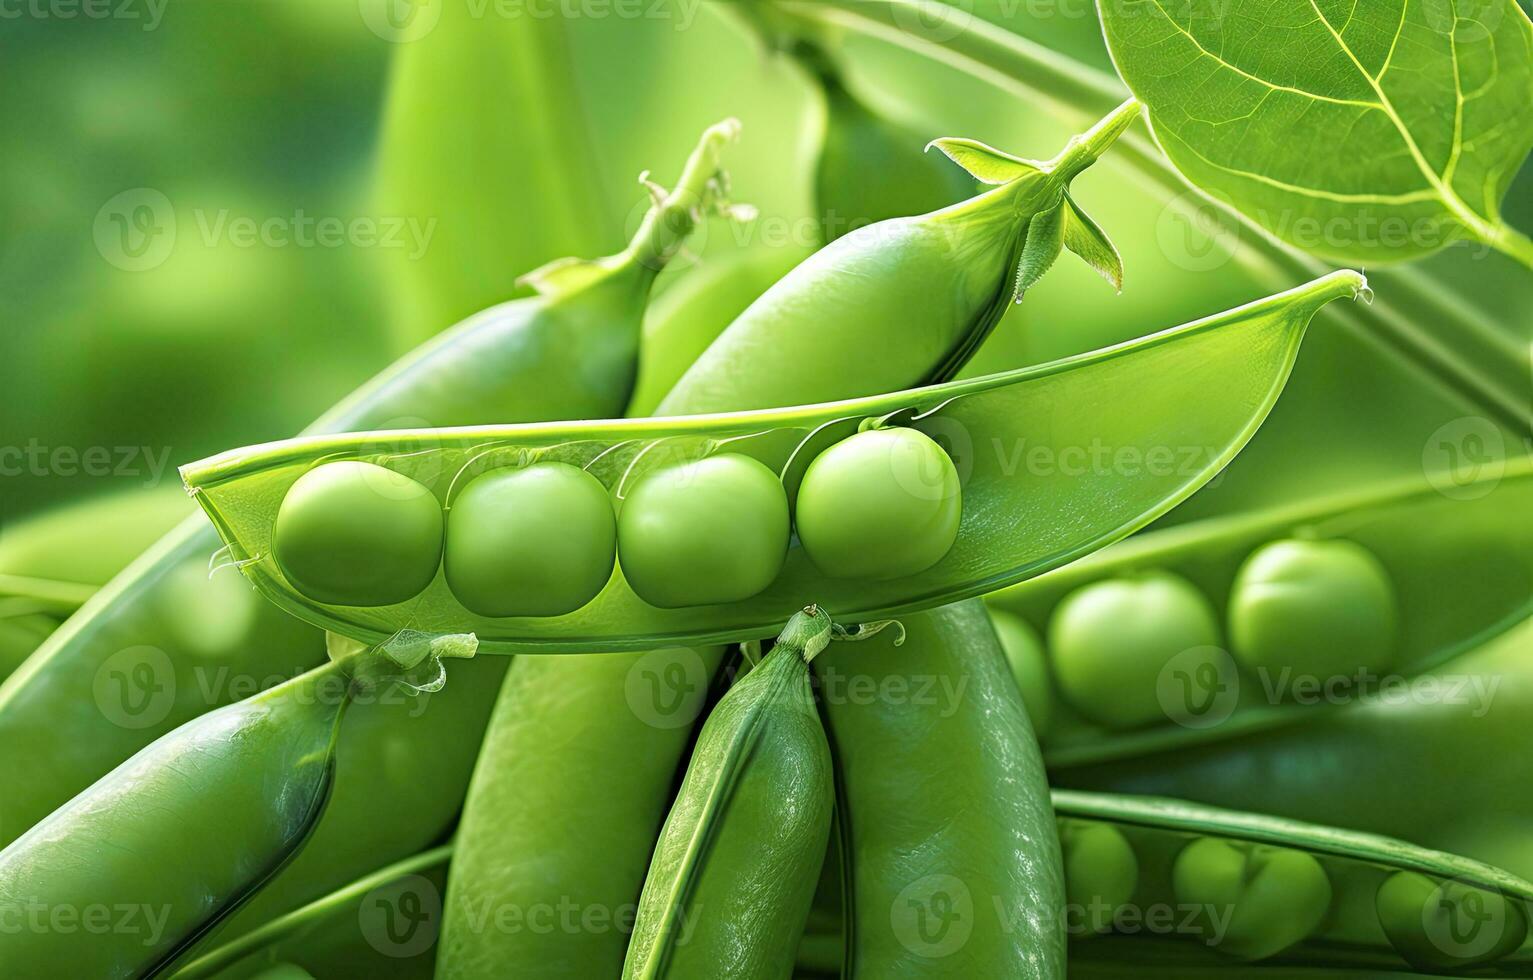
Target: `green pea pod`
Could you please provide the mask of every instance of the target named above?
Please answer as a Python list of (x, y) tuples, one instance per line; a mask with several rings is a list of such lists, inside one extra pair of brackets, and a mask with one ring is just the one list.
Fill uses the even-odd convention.
[[(1052, 798), (1062, 831), (1100, 827), (1126, 840), (1137, 862), (1137, 882), (1131, 897), (1113, 912), (1114, 933), (1071, 946), (1072, 967), (1086, 961), (1166, 967), (1259, 959), (1280, 954), (1282, 964), (1303, 964), (1330, 969), (1439, 970), (1494, 965), (1498, 976), (1533, 976), (1533, 948), (1527, 942), (1533, 885), (1499, 868), (1384, 837), (1259, 814), (1224, 810), (1174, 800), (1055, 790)], [(1081, 910), (1067, 906), (1066, 919)]]
[(709, 255), (653, 300), (645, 317), (642, 353), (635, 390), (625, 415), (632, 417), (649, 416), (697, 358), (742, 311), (812, 251), (808, 248), (790, 245), (779, 247), (762, 245), (738, 249), (719, 256)]
[[(1511, 516), (1533, 512), (1533, 457), (1515, 457), (1481, 480), (1442, 492), (1436, 474), (1267, 511), (1198, 522), (1140, 536), (1079, 563), (990, 596), (993, 605), (1022, 616), (1041, 631), (1048, 628), (1069, 596), (1098, 583), (1168, 572), (1193, 584), (1215, 609), (1228, 610), (1228, 638), (1250, 642), (1250, 598), (1261, 590), (1286, 599), (1301, 594), (1310, 578), (1318, 595), (1307, 605), (1286, 604), (1274, 610), (1290, 619), (1283, 663), (1256, 662), (1237, 644), (1232, 655), (1215, 649), (1206, 691), (1197, 676), (1188, 690), (1174, 683), (1177, 663), (1167, 665), (1158, 723), (1130, 731), (1111, 732), (1064, 707), (1045, 744), (1045, 759), (1055, 773), (1140, 758), (1146, 755), (1303, 726), (1337, 703), (1378, 697), (1452, 661), (1533, 615), (1533, 526)], [(1346, 627), (1329, 606), (1346, 607), (1355, 623), (1361, 600), (1337, 574), (1353, 575), (1352, 554), (1370, 555), (1382, 572), (1393, 628), (1382, 621), (1362, 624), (1380, 635), (1380, 657), (1361, 658), (1367, 637), (1348, 635), (1342, 648), (1326, 652), (1319, 637), (1303, 639), (1292, 620), (1308, 616), (1335, 632)], [(1250, 583), (1252, 557), (1270, 549), (1274, 541), (1321, 559), (1336, 556), (1350, 561), (1335, 573), (1311, 563), (1296, 563), (1280, 582)]]
[(1056, 912), (1065, 902), (1060, 855), (1041, 758), (1020, 697), (982, 602), (972, 600), (900, 619), (905, 639), (898, 647), (888, 631), (861, 647), (828, 651), (814, 662), (836, 767), (839, 817), (849, 900), (846, 978), (975, 977), (1064, 978), (1066, 937)]
[(19, 976), (137, 977), (153, 974), (234, 909), (290, 859), (315, 827), (331, 789), (339, 725), (353, 693), (353, 681), (341, 664), (329, 664), (247, 700), (201, 716), (152, 744), (0, 851), (0, 908), (23, 919), (5, 942), (6, 972)]
[(791, 974), (796, 941), (807, 918), (829, 833), (833, 793), (829, 747), (815, 704), (808, 664), (831, 640), (832, 623), (823, 611), (811, 606), (791, 618), (769, 656), (727, 692), (706, 721), (675, 802), (662, 829), (645, 883), (623, 972), (625, 980), (709, 976), (784, 978)]
[[(1358, 273), (1340, 272), (1283, 294), (1137, 341), (1031, 368), (887, 395), (814, 406), (690, 418), (439, 429), (297, 439), (229, 452), (182, 468), (183, 478), (228, 542), (233, 557), (262, 592), (299, 617), (360, 641), (381, 642), (405, 627), (429, 633), (476, 632), (487, 652), (614, 651), (753, 639), (790, 616), (803, 596), (820, 594), (831, 614), (853, 621), (879, 619), (984, 593), (1080, 557), (1154, 519), (1206, 482), (1243, 446), (1280, 393), (1307, 323), (1322, 305), (1366, 288)], [(642, 477), (686, 461), (724, 454), (761, 461), (793, 491), (811, 459), (862, 428), (900, 424), (947, 441), (963, 479), (961, 524), (948, 554), (925, 571), (880, 581), (833, 578), (819, 571), (795, 543), (773, 582), (753, 597), (703, 606), (663, 608), (642, 601), (619, 571), (594, 600), (567, 615), (489, 618), (464, 607), (440, 572), (420, 594), (388, 606), (339, 606), (311, 598), (289, 580), (273, 554), (277, 509), (298, 480), (321, 464), (369, 465), (365, 480), (396, 481), (408, 497), (428, 493), (450, 508), (468, 479), (487, 471), (555, 461), (581, 468), (620, 500)], [(1022, 473), (1018, 446), (1051, 451), (1103, 443), (1142, 458), (1168, 443), (1199, 447), (1195, 466), (1150, 469), (1126, 487), (1115, 471)], [(1154, 397), (1139, 399), (1132, 413), (1097, 397), (1102, 390), (1142, 389), (1154, 379)], [(1002, 520), (1009, 532), (998, 540), (993, 528)]]
[[(1098, 159), (1136, 119), (1139, 107), (1130, 99), (1045, 163), (1019, 159), (969, 139), (939, 139), (933, 144), (991, 190), (956, 205), (923, 215), (896, 218), (861, 227), (810, 256), (753, 302), (698, 359), (657, 409), (658, 414), (688, 415), (717, 410), (721, 402), (733, 410), (776, 407), (793, 402), (793, 390), (840, 397), (891, 391), (954, 375), (980, 345), (1013, 301), (1018, 301), (1066, 246), (1089, 262), (1116, 250), (1067, 193), (1072, 180)], [(875, 328), (907, 323), (921, 328), (902, 344)], [(794, 354), (791, 372), (762, 370), (786, 351)], [(844, 322), (869, 329), (826, 330), (826, 324)], [(870, 344), (877, 344), (880, 357), (867, 357)]]

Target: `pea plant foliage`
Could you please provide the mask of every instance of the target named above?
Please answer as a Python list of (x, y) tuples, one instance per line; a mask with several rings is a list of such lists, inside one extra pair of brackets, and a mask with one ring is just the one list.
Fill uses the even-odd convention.
[(1476, 240), (1533, 268), (1533, 241), (1503, 222), (1499, 204), (1533, 144), (1533, 24), (1514, 0), (1100, 0), (1107, 43), (1121, 76), (1146, 107), (1156, 140), (1187, 179), (1241, 211), (1278, 238), (1313, 253), (1347, 261), (1389, 261), (1416, 258), (1460, 239)]

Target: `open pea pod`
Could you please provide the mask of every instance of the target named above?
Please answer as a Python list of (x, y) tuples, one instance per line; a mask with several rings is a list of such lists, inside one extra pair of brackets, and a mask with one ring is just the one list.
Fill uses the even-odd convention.
[[(1135, 758), (1146, 753), (1223, 741), (1252, 733), (1297, 725), (1336, 705), (1402, 693), (1414, 680), (1515, 626), (1533, 613), (1533, 524), (1516, 516), (1533, 513), (1533, 457), (1515, 457), (1469, 484), (1445, 484), (1436, 474), (1262, 512), (1204, 521), (1142, 535), (1072, 566), (997, 593), (988, 601), (1044, 630), (1068, 595), (1094, 583), (1169, 572), (1191, 583), (1218, 610), (1226, 610), (1240, 568), (1255, 551), (1272, 541), (1345, 542), (1360, 546), (1377, 559), (1392, 589), (1396, 626), (1386, 665), (1360, 677), (1342, 698), (1300, 695), (1278, 671), (1237, 668), (1234, 658), (1220, 654), (1220, 671), (1209, 671), (1210, 687), (1184, 702), (1179, 692), (1162, 691), (1165, 716), (1152, 724), (1117, 732), (1093, 723), (1069, 704), (1055, 704), (1057, 717), (1043, 745), (1050, 771)], [(1201, 699), (1201, 711), (1188, 706)]]
[(1206, 964), (1210, 975), (1275, 978), (1344, 975), (1389, 976), (1391, 971), (1467, 972), (1489, 976), (1533, 976), (1533, 945), (1527, 940), (1533, 885), (1499, 868), (1381, 836), (1161, 798), (1055, 790), (1053, 794), (1072, 890), (1068, 913), (1104, 906), (1103, 934), (1071, 944), (1071, 976), (1139, 975), (1141, 965), (1152, 975), (1179, 976)]
[[(1207, 483), (1251, 437), (1282, 391), (1309, 320), (1327, 302), (1367, 290), (1362, 275), (1342, 270), (1284, 293), (1125, 344), (1017, 371), (890, 394), (808, 407), (682, 418), (474, 427), (302, 438), (231, 451), (182, 468), (182, 478), (223, 536), (233, 560), (271, 600), (302, 619), (364, 642), (380, 642), (404, 628), (431, 633), (475, 632), (487, 653), (642, 650), (670, 643), (696, 645), (768, 636), (808, 601), (818, 602), (840, 621), (878, 619), (989, 592), (1074, 560), (1141, 527)], [(449, 513), (464, 485), (483, 472), (541, 462), (572, 463), (600, 481), (616, 506), (644, 476), (667, 466), (721, 453), (748, 454), (778, 473), (791, 495), (810, 460), (822, 450), (872, 424), (913, 426), (945, 445), (962, 480), (962, 513), (955, 541), (944, 557), (923, 571), (883, 581), (829, 578), (812, 564), (795, 539), (776, 578), (762, 591), (739, 602), (661, 609), (642, 601), (618, 571), (594, 599), (573, 612), (545, 617), (486, 617), (460, 603), (440, 570), (407, 599), (386, 605), (344, 606), (311, 599), (289, 581), (273, 555), (274, 529), (282, 501), (299, 478), (324, 463), (361, 460), (423, 484)], [(1065, 461), (1106, 448), (1116, 464), (1075, 466)], [(1141, 461), (1139, 478), (1125, 481), (1119, 471), (1129, 458)], [(1038, 466), (1040, 450), (1057, 464)]]

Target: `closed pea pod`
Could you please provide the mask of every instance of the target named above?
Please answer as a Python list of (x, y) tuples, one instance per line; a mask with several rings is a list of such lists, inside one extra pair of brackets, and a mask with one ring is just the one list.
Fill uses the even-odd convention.
[[(151, 975), (233, 910), (295, 853), (318, 821), (331, 788), (337, 735), (354, 683), (341, 664), (330, 664), (240, 703), (211, 712), (154, 743), (0, 851), (0, 906), (45, 912), (94, 904), (109, 909), (136, 908), (146, 913), (139, 926), (85, 937), (40, 920), (5, 941), (6, 970), (21, 976), (47, 976), (79, 971), (98, 978)], [(81, 848), (92, 848), (88, 860), (82, 860)]]
[(1040, 739), (1046, 737), (1054, 715), (1052, 684), (1041, 638), (1027, 621), (1013, 614), (991, 608), (991, 619), (1005, 653), (1014, 678), (1022, 695), (1034, 733)]
[(822, 610), (811, 606), (790, 619), (770, 654), (727, 693), (708, 717), (650, 863), (623, 972), (628, 980), (668, 977), (785, 978), (792, 972), (796, 942), (808, 915), (829, 831), (833, 792), (829, 751), (814, 700), (807, 664), (832, 640), (832, 623)]
[(981, 600), (969, 601), (901, 618), (906, 641), (897, 647), (887, 631), (861, 647), (829, 651), (815, 661), (837, 773), (839, 816), (848, 893), (846, 977), (974, 977), (1063, 978), (1065, 934), (1059, 912), (1065, 900), (1059, 845), (1041, 761), (1023, 704)]

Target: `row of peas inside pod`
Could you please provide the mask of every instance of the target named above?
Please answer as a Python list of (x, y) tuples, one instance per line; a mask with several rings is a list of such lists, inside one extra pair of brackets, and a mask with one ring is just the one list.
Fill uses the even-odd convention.
[(1500, 869), (1384, 837), (1164, 799), (1054, 790), (1066, 880), (1066, 928), (1072, 938), (1072, 975), (1076, 961), (1193, 965), (1230, 957), (1332, 967), (1410, 968), (1429, 971), (1468, 970), (1496, 964), (1498, 975), (1527, 975), (1533, 956), (1527, 942), (1532, 885)]
[[(771, 633), (810, 597), (845, 621), (869, 621), (987, 593), (1074, 560), (1152, 520), (1194, 492), (1238, 452), (1275, 402), (1313, 313), (1332, 300), (1361, 296), (1367, 288), (1358, 273), (1336, 272), (1295, 289), (1118, 346), (1018, 370), (840, 402), (691, 417), (483, 426), (305, 437), (227, 452), (182, 468), (183, 480), (224, 538), (230, 560), (279, 607), (315, 625), (375, 644), (406, 627), (429, 633), (476, 633), (485, 652), (612, 651), (745, 640)], [(1020, 468), (1010, 446), (1075, 446), (1102, 439), (1143, 457), (1177, 433), (1204, 448), (1193, 466), (1150, 473), (1126, 487), (1109, 474), (1035, 474)], [(557, 498), (557, 512), (580, 508), (584, 530), (486, 548), (482, 539), (514, 525), (507, 517), (545, 496)], [(1169, 379), (1133, 414), (1091, 399), (1102, 387), (1148, 376)], [(500, 474), (565, 463), (558, 479), (586, 486), (580, 493), (544, 493), (538, 483)], [(542, 615), (502, 615), (525, 583), (530, 594), (559, 583)], [(585, 570), (565, 581), (548, 571), (557, 566)], [(514, 488), (511, 507), (499, 502), (503, 484)]]
[(1140, 740), (1210, 738), (1278, 721), (1300, 708), (1372, 697), (1404, 696), (1426, 671), (1512, 626), (1533, 610), (1533, 529), (1507, 526), (1504, 514), (1533, 506), (1533, 465), (1524, 458), (1477, 485), (1447, 495), (1429, 480), (1413, 479), (1280, 509), (1150, 532), (1066, 569), (1021, 584), (990, 597), (995, 621), (1052, 766), (1089, 762)]
[[(790, 542), (789, 496), (778, 474), (758, 459), (739, 452), (719, 452), (685, 462), (662, 461), (667, 448), (657, 444), (648, 471), (627, 485), (632, 467), (619, 476), (620, 504), (587, 462), (582, 466), (529, 452), (521, 465), (507, 465), (501, 452), (487, 453), (449, 481), (445, 511), (431, 487), (378, 463), (356, 460), (321, 462), (291, 485), (278, 511), (273, 537), (275, 559), (294, 588), (314, 600), (342, 605), (377, 606), (410, 601), (432, 583), (442, 565), (448, 586), (465, 608), (485, 617), (558, 616), (583, 608), (606, 587), (619, 560), (628, 586), (648, 604), (674, 608), (741, 601), (764, 591), (781, 572)], [(857, 433), (818, 453), (802, 476), (792, 522), (808, 558), (826, 575), (841, 578), (894, 578), (923, 571), (944, 557), (956, 539), (961, 513), (961, 486), (955, 464), (935, 441), (915, 428), (872, 428)]]

